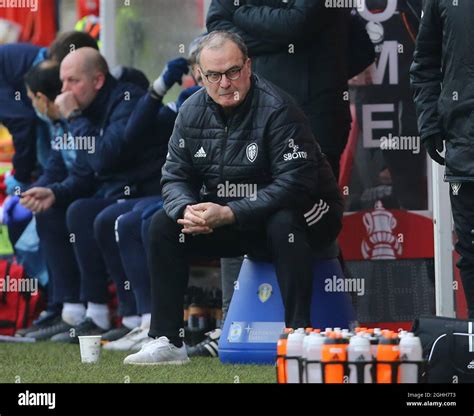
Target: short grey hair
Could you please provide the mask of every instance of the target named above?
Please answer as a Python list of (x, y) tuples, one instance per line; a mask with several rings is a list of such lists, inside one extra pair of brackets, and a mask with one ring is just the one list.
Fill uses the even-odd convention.
[(194, 65), (197, 63), (197, 59), (196, 59), (200, 44), (202, 41), (207, 35), (207, 33), (203, 33), (197, 37), (191, 42), (189, 46), (189, 50), (188, 59), (189, 65)]
[(206, 48), (216, 50), (214, 49), (219, 49), (228, 41), (232, 42), (237, 45), (237, 46), (242, 53), (244, 60), (248, 60), (248, 49), (246, 45), (241, 36), (237, 34), (232, 32), (219, 30), (220, 31), (215, 31), (203, 37), (199, 43), (196, 53), (196, 60), (197, 64), (200, 64), (201, 55), (203, 50)]

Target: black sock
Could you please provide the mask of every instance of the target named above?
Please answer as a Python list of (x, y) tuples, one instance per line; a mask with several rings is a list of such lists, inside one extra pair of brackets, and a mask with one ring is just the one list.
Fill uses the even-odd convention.
[(170, 338), (170, 343), (172, 343), (175, 347), (180, 348), (183, 346), (183, 342), (181, 338), (177, 337), (172, 337), (174, 338)]

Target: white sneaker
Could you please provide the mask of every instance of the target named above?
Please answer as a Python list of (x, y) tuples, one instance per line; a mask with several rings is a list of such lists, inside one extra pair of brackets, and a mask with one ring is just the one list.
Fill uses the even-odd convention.
[(148, 337), (149, 329), (144, 329), (138, 326), (121, 338), (115, 341), (107, 343), (103, 348), (104, 350), (115, 351), (138, 351), (142, 348), (145, 343), (152, 341), (152, 338)]
[(145, 344), (139, 352), (128, 356), (124, 359), (124, 364), (139, 365), (163, 365), (172, 364), (179, 365), (188, 363), (190, 361), (187, 353), (185, 343), (179, 349), (171, 343), (167, 337), (161, 337)]

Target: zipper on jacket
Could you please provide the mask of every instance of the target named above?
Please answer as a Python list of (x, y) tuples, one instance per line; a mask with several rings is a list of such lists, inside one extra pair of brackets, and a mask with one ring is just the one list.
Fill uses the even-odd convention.
[(221, 155), (220, 167), (219, 176), (219, 183), (223, 184), (223, 174), (224, 166), (225, 154), (228, 137), (228, 135), (229, 127), (227, 123), (224, 129), (225, 137), (224, 137), (222, 146)]

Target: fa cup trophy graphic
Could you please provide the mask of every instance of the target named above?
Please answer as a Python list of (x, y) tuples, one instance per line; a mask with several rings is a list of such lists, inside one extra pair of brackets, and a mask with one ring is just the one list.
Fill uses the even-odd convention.
[(366, 259), (376, 260), (389, 259), (395, 259), (402, 254), (402, 246), (393, 232), (397, 224), (397, 221), (393, 214), (386, 210), (383, 206), (381, 201), (377, 201), (375, 205), (375, 210), (364, 215), (363, 222), (366, 228), (368, 236), (368, 241), (363, 241), (361, 246), (363, 257)]

